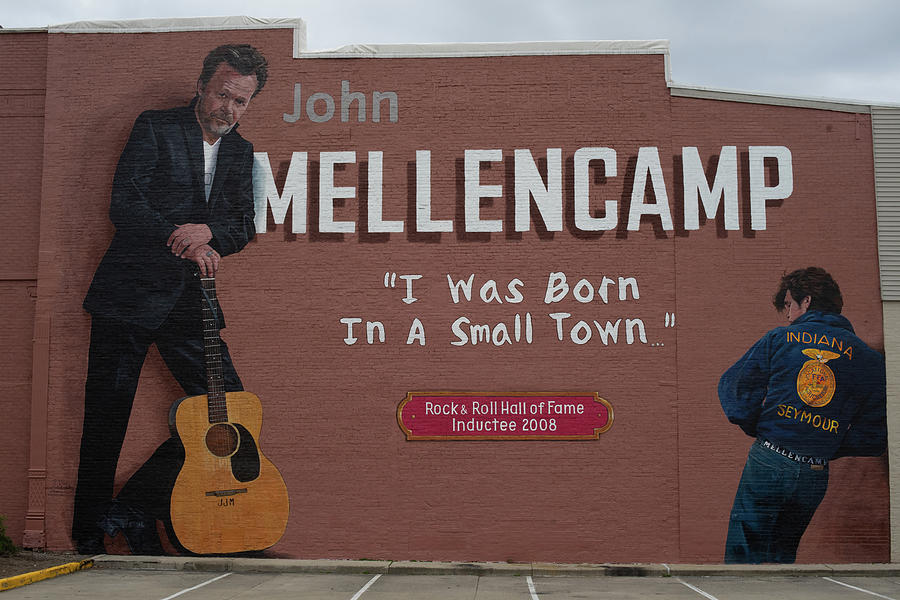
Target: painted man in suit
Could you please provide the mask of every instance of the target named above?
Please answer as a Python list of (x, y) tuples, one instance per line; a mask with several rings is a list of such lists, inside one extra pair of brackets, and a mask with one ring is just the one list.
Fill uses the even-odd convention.
[[(115, 473), (142, 365), (150, 345), (155, 343), (164, 361), (188, 396), (207, 393), (201, 318), (201, 294), (197, 272), (205, 276), (215, 275), (222, 257), (238, 252), (255, 236), (252, 185), (253, 146), (235, 131), (240, 118), (267, 81), (267, 60), (250, 45), (225, 45), (212, 50), (204, 61), (195, 97), (188, 107), (144, 112), (138, 117), (119, 160), (112, 187), (110, 217), (115, 227), (115, 235), (93, 278), (83, 306), (92, 316), (92, 324), (78, 480), (74, 505), (72, 537), (80, 554), (104, 553), (102, 521), (110, 509)], [(117, 524), (125, 530), (129, 544), (142, 545), (140, 538), (150, 539), (146, 546), (156, 551), (155, 515), (143, 514), (153, 507), (120, 507)], [(229, 392), (243, 389), (224, 342), (222, 348), (225, 385)], [(160, 450), (176, 457), (182, 449), (170, 440)], [(155, 476), (150, 460), (141, 470)]]

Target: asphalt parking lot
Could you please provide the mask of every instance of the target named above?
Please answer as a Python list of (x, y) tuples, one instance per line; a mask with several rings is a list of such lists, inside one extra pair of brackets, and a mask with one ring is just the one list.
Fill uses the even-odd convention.
[(589, 599), (627, 599), (664, 598), (691, 600), (706, 599), (735, 600), (773, 598), (843, 600), (882, 598), (900, 600), (900, 579), (867, 577), (757, 576), (657, 577), (548, 577), (489, 575), (393, 575), (282, 573), (201, 573), (91, 569), (70, 575), (39, 582), (3, 593), (3, 599), (78, 599), (127, 598), (131, 600), (223, 600), (227, 599), (382, 600), (545, 600), (566, 598)]
[(851, 566), (803, 565), (796, 567), (747, 567), (652, 565), (527, 565), (436, 563), (405, 563), (334, 561), (268, 561), (188, 560), (97, 557), (92, 568), (3, 591), (2, 600), (36, 599), (40, 600), (126, 598), (130, 600), (224, 600), (228, 599), (381, 600), (479, 600), (634, 599), (655, 598), (725, 600), (788, 598), (795, 600), (900, 599), (900, 573), (894, 565), (861, 565)]

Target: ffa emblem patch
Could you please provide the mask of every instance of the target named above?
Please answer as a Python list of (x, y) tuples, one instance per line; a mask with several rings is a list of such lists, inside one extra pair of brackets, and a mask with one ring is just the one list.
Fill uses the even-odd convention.
[(812, 359), (803, 364), (798, 374), (797, 381), (797, 392), (801, 400), (808, 405), (814, 407), (821, 407), (826, 405), (831, 401), (836, 387), (835, 376), (831, 369), (826, 365), (827, 361), (837, 358), (841, 355), (836, 353), (816, 348), (807, 348), (801, 352)]

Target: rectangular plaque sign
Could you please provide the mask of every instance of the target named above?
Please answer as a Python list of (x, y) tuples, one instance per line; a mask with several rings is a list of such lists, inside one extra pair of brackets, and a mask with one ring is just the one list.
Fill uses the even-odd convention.
[(594, 440), (613, 425), (613, 407), (596, 393), (495, 393), (473, 392), (410, 392), (397, 408), (398, 424), (408, 440)]

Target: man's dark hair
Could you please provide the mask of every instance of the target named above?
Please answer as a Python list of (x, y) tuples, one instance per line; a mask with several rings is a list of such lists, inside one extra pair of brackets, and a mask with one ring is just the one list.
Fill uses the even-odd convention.
[(841, 313), (843, 305), (842, 296), (838, 285), (827, 271), (818, 267), (809, 267), (804, 269), (799, 269), (782, 276), (778, 290), (773, 298), (773, 304), (780, 313), (784, 310), (786, 293), (789, 291), (793, 299), (799, 303), (808, 295), (811, 301), (808, 310), (814, 310), (837, 313)]
[(266, 58), (255, 48), (247, 44), (226, 44), (216, 48), (207, 55), (203, 62), (203, 67), (199, 79), (202, 88), (206, 86), (221, 63), (225, 62), (241, 75), (245, 76), (255, 74), (257, 79), (257, 85), (252, 97), (256, 96), (267, 82), (268, 66)]

